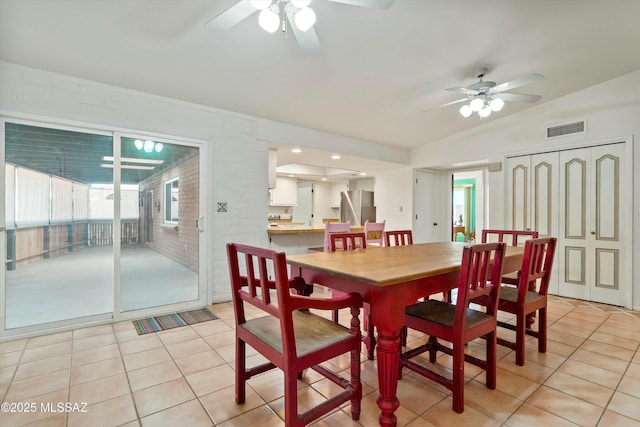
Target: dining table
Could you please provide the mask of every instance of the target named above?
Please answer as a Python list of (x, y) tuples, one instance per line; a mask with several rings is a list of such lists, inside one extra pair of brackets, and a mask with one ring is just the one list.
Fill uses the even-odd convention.
[[(464, 247), (469, 243), (449, 242), (435, 242), (401, 246), (371, 247), (351, 251), (319, 252), (293, 255), (286, 257), (293, 277), (302, 277), (307, 284), (317, 284), (341, 291), (359, 293), (370, 304), (371, 320), (377, 332), (376, 349), (379, 395), (377, 402), (380, 411), (379, 422), (381, 426), (396, 426), (397, 421), (394, 413), (400, 404), (396, 394), (399, 376), (401, 343), (400, 332), (404, 325), (405, 307), (415, 303), (418, 299), (456, 288)], [(519, 270), (521, 265), (524, 247), (507, 246), (503, 266), (503, 274)]]

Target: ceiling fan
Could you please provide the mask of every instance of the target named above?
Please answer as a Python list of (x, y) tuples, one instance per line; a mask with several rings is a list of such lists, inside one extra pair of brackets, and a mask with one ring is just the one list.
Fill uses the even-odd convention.
[[(273, 33), (279, 28), (284, 32), (291, 29), (302, 52), (306, 54), (317, 53), (320, 49), (320, 43), (314, 28), (315, 19), (315, 13), (309, 6), (312, 0), (242, 0), (205, 23), (205, 27), (210, 31), (221, 32), (229, 29), (254, 13), (259, 12), (259, 25), (267, 31)], [(334, 2), (357, 6), (381, 9), (388, 9), (396, 0), (328, 0)]]
[(460, 107), (460, 114), (468, 118), (473, 112), (477, 112), (480, 117), (486, 117), (490, 115), (492, 111), (498, 111), (502, 109), (505, 101), (512, 102), (535, 103), (542, 97), (540, 95), (522, 94), (512, 93), (506, 92), (513, 89), (539, 81), (544, 80), (544, 75), (535, 73), (497, 85), (494, 81), (484, 81), (483, 79), (488, 70), (486, 67), (480, 67), (474, 70), (473, 75), (480, 80), (466, 87), (460, 86), (452, 87), (445, 90), (466, 94), (464, 98), (458, 99), (441, 105), (440, 108), (463, 102), (470, 102)]

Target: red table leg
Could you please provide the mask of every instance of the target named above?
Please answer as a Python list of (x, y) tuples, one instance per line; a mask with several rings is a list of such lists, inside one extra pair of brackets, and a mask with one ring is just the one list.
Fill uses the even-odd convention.
[(377, 344), (377, 357), (379, 390), (380, 394), (377, 403), (381, 411), (379, 421), (381, 426), (390, 427), (395, 427), (397, 422), (394, 412), (399, 406), (399, 401), (396, 395), (400, 363), (400, 340), (399, 330), (394, 332), (386, 331), (378, 331)]

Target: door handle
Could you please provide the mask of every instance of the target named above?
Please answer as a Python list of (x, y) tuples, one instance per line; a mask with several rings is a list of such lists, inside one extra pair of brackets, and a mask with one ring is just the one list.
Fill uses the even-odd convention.
[(202, 216), (195, 220), (195, 225), (199, 232), (204, 232), (204, 217)]
[(591, 231), (591, 234), (594, 235), (597, 233), (595, 231)]

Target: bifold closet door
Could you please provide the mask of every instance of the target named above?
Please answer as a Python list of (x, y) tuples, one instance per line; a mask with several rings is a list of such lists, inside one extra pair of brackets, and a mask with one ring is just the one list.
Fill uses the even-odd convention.
[[(507, 164), (508, 172), (507, 189), (508, 193), (507, 204), (507, 228), (521, 230), (533, 230), (538, 231), (540, 237), (558, 237), (558, 231), (559, 152), (546, 153), (509, 158)], [(558, 273), (556, 268), (552, 275), (549, 289), (551, 293), (558, 293)]]
[(624, 241), (621, 225), (622, 211), (621, 196), (626, 194), (624, 175), (624, 164), (622, 160), (625, 150), (624, 144), (612, 144), (560, 152), (560, 232), (559, 247), (560, 295), (616, 305), (625, 305), (625, 285), (628, 281), (623, 265)]

